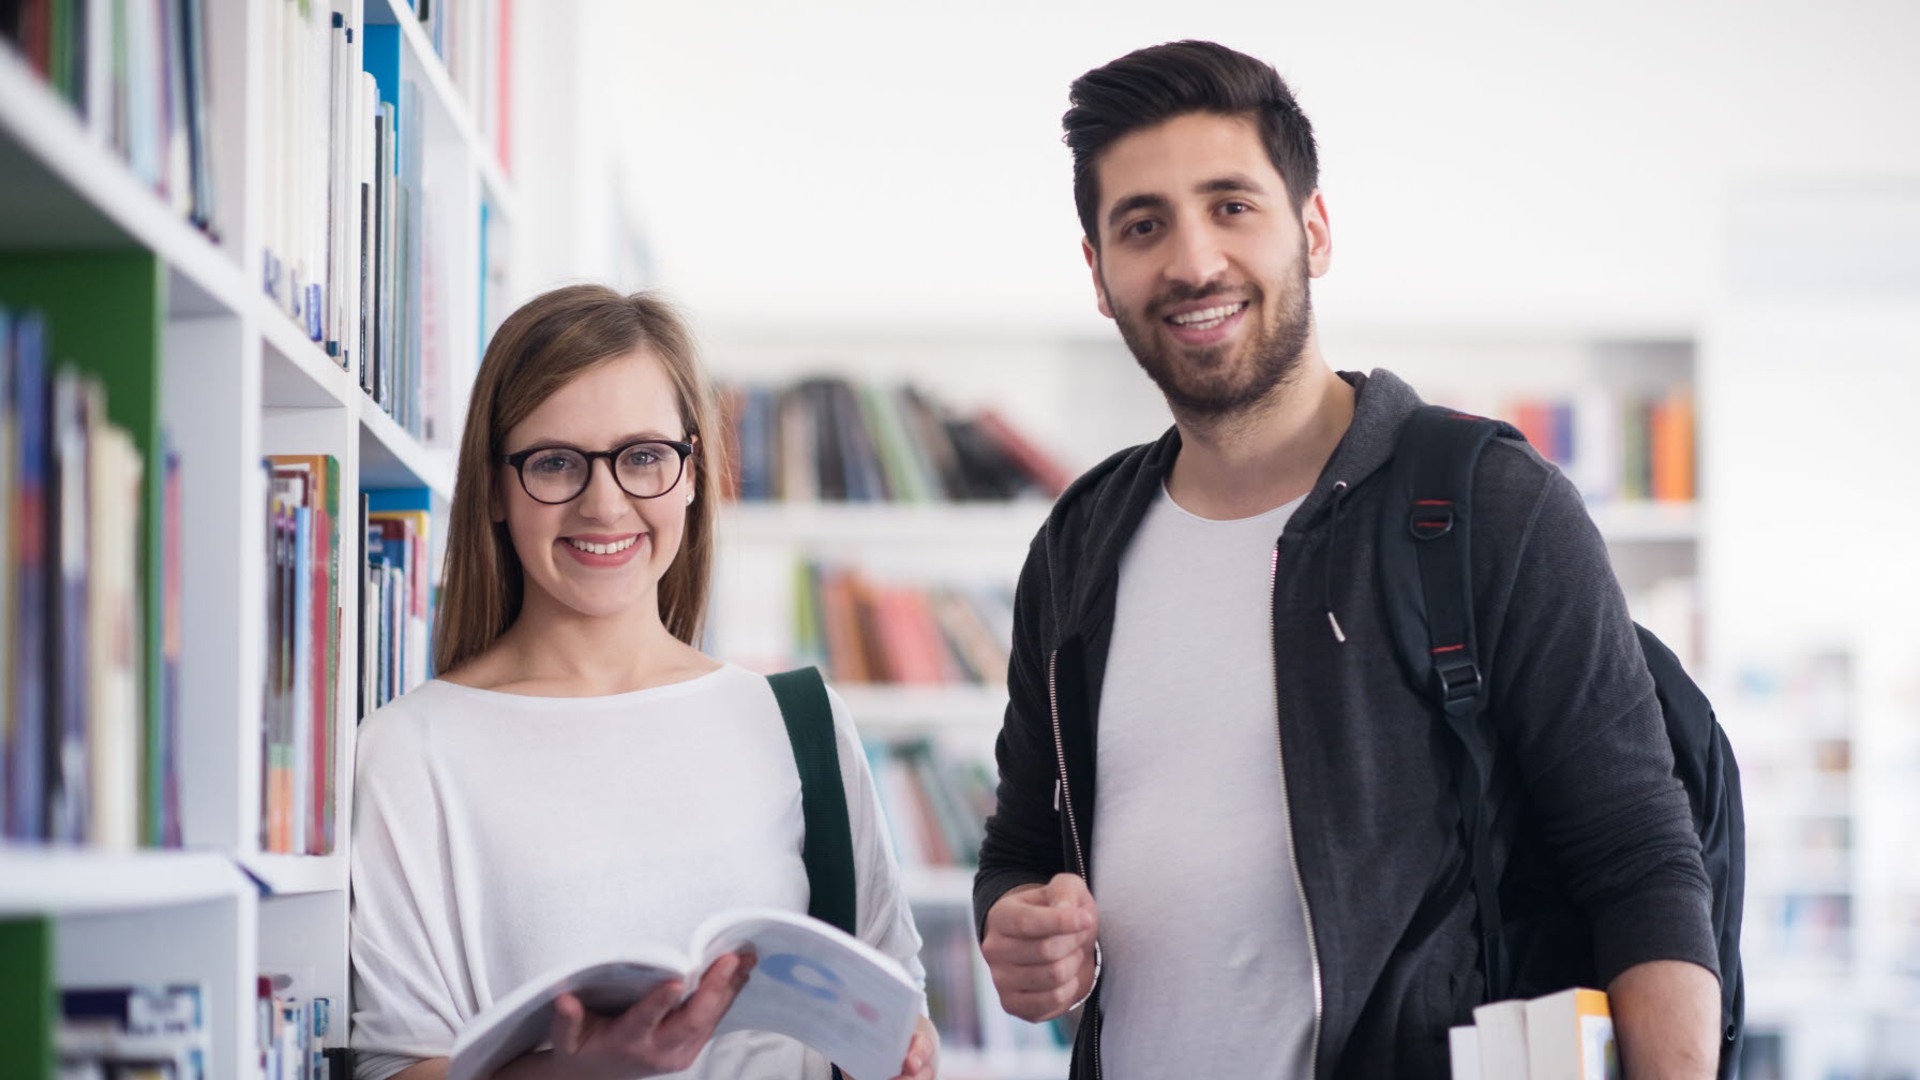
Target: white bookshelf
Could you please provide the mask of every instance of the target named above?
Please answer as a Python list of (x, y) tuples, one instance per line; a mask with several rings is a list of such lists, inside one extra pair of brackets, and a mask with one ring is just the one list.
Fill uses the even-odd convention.
[[(266, 5), (250, 0), (207, 0), (208, 138), (218, 201), (214, 238), (197, 229), (143, 184), (81, 117), (33, 74), (13, 50), (0, 45), (0, 261), (44, 253), (151, 252), (163, 276), (159, 411), (180, 459), (184, 525), (179, 783), (185, 849), (118, 852), (12, 844), (0, 846), (0, 917), (49, 917), (55, 924), (56, 968), (63, 983), (201, 982), (208, 988), (215, 1080), (255, 1077), (252, 1006), (256, 974), (283, 965), (312, 970), (312, 994), (332, 998), (336, 1020), (326, 1044), (344, 1046), (348, 1035), (347, 912), (353, 732), (358, 700), (358, 491), (384, 487), (427, 488), (442, 508), (453, 490), (452, 451), (424, 445), (374, 403), (360, 383), (262, 292), (267, 106)], [(263, 456), (278, 453), (329, 454), (337, 458), (341, 485), (338, 576), (341, 607), (333, 854), (317, 857), (261, 851), (261, 724), (266, 585)], [(444, 221), (472, 224), (435, 236), (443, 306), (430, 330), (446, 363), (446, 399), (463, 403), (481, 349), (479, 222), (483, 197), (498, 227), (511, 234), (519, 215), (517, 194), (467, 103), (404, 0), (337, 4), (356, 33), (366, 20), (400, 25), (403, 76), (419, 88), (425, 146), (423, 168)]]

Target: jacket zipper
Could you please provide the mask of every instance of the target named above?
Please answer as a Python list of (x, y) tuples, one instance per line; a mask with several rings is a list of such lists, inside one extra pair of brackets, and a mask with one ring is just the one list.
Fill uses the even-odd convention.
[(1279, 686), (1277, 626), (1274, 611), (1277, 602), (1277, 575), (1280, 541), (1276, 540), (1270, 565), (1270, 642), (1274, 663), (1276, 755), (1280, 770), (1279, 774), (1283, 805), (1287, 813), (1288, 854), (1298, 897), (1304, 917), (1313, 980), (1314, 1002), (1314, 1021), (1310, 1055), (1309, 1080), (1318, 1076), (1318, 1063), (1323, 1017), (1323, 992), (1321, 967), (1312, 915), (1299, 866), (1294, 838), (1295, 826), (1284, 766), (1284, 750), (1278, 714)]
[[(1088, 876), (1085, 855), (1073, 809), (1068, 781), (1057, 686), (1057, 661), (1058, 649), (1050, 650), (1048, 662), (1048, 687), (1052, 729), (1059, 768), (1059, 778), (1056, 793), (1056, 808), (1065, 814), (1074, 848), (1074, 854), (1080, 874), (1084, 881)], [(1096, 1003), (1089, 1003), (1087, 1011), (1090, 1015), (1082, 1020), (1093, 1025), (1091, 1038), (1093, 1077), (1097, 1080), (1101, 1077), (1099, 1038), (1098, 1008)]]

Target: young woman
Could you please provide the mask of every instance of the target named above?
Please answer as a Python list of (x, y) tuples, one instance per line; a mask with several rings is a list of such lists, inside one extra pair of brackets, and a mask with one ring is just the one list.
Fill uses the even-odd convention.
[[(433, 680), (370, 716), (359, 730), (352, 866), (353, 1042), (358, 1080), (438, 1080), (460, 1029), (495, 1000), (550, 968), (605, 959), (636, 940), (683, 946), (700, 920), (725, 907), (770, 906), (803, 912), (808, 908), (799, 778), (781, 713), (766, 679), (698, 651), (713, 548), (716, 416), (686, 328), (659, 299), (584, 285), (547, 292), (507, 318), (489, 347), (473, 388), (451, 514)], [(703, 973), (689, 998), (671, 983), (614, 1019), (588, 1014), (572, 996), (559, 1000), (550, 1049), (522, 1056), (499, 1077), (610, 1080), (666, 1074), (700, 1077), (828, 1077), (829, 1064), (793, 1040), (758, 1032), (711, 1033), (750, 974), (751, 956), (727, 954)], [(843, 703), (831, 698), (856, 864), (859, 936), (924, 981), (919, 946), (866, 764)], [(900, 1073), (913, 1080), (933, 1077), (937, 1039), (923, 1016)]]

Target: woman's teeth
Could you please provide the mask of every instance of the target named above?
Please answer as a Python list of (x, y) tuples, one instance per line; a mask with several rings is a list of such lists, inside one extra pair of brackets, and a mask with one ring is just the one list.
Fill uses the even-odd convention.
[(614, 554), (630, 548), (637, 540), (638, 536), (632, 536), (618, 542), (607, 544), (600, 544), (580, 541), (565, 537), (567, 543), (578, 549), (591, 554), (602, 555)]

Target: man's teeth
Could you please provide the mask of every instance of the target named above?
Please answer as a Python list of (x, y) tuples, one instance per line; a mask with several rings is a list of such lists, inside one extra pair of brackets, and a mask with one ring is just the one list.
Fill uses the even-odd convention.
[(623, 540), (609, 544), (600, 544), (587, 542), (566, 538), (567, 542), (579, 550), (598, 555), (608, 555), (623, 551), (631, 547), (637, 540), (638, 536), (632, 536)]
[(1245, 301), (1233, 304), (1218, 306), (1171, 316), (1169, 321), (1184, 327), (1203, 330), (1215, 328), (1245, 307)]

